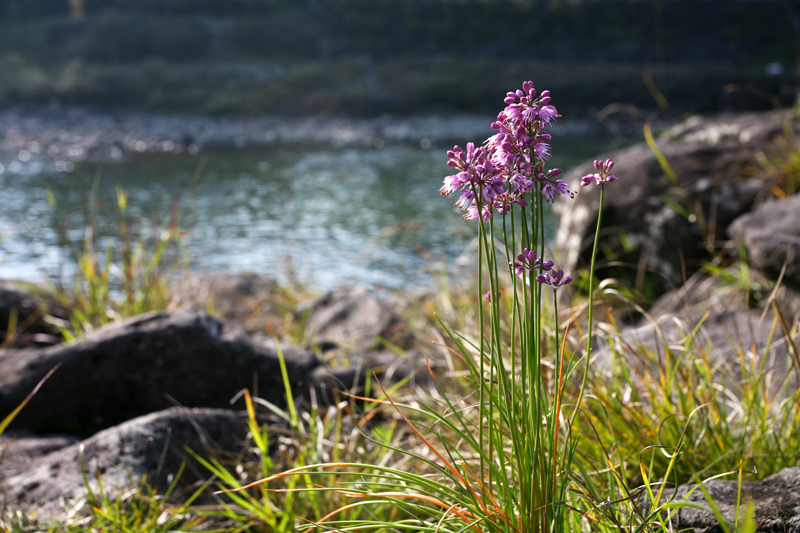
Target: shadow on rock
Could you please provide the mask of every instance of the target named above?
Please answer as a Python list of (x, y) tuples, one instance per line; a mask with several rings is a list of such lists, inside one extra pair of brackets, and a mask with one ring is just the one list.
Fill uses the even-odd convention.
[[(224, 458), (241, 452), (246, 438), (247, 428), (244, 414), (222, 409), (196, 409), (172, 408), (137, 418), (100, 432), (80, 443), (64, 438), (3, 437), (8, 453), (1, 461), (3, 474), (0, 486), (7, 506), (29, 512), (36, 511), (39, 519), (51, 517), (87, 503), (87, 487), (84, 482), (83, 468), (89, 481), (89, 489), (98, 497), (98, 474), (102, 482), (104, 494), (112, 499), (136, 486), (145, 474), (149, 484), (161, 493), (170, 486), (184, 463), (186, 464), (174, 494), (177, 500), (186, 499), (211, 475), (185, 449), (190, 449), (202, 456)], [(214, 502), (210, 489), (201, 500)], [(20, 472), (20, 457), (26, 455), (28, 459)]]
[[(7, 351), (0, 353), (0, 415), (4, 416), (15, 408), (47, 372), (60, 363), (60, 368), (41, 389), (14, 421), (14, 427), (50, 432), (57, 431), (85, 434), (121, 423), (141, 415), (179, 404), (191, 407), (210, 407), (229, 408), (231, 399), (244, 388), (257, 389), (258, 395), (278, 405), (285, 404), (285, 391), (276, 347), (273, 340), (257, 341), (203, 313), (188, 311), (144, 315), (100, 329), (71, 344), (36, 350)], [(298, 390), (307, 385), (309, 373), (320, 364), (312, 353), (289, 345), (282, 347), (291, 385)]]

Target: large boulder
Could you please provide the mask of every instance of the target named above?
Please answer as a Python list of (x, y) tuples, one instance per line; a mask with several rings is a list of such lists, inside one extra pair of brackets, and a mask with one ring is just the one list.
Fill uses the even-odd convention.
[[(738, 516), (742, 516), (745, 503), (749, 500), (755, 504), (755, 521), (758, 525), (758, 531), (766, 533), (800, 533), (800, 468), (795, 467), (786, 469), (772, 476), (757, 482), (743, 483), (741, 493), (741, 507)], [(686, 507), (676, 511), (672, 521), (677, 531), (689, 530), (699, 533), (723, 533), (723, 529), (713, 514), (702, 510)], [(733, 524), (737, 516), (737, 505), (739, 494), (738, 481), (713, 480), (704, 484), (715, 504), (724, 518)], [(700, 489), (695, 484), (678, 487), (676, 500), (690, 502), (708, 506), (708, 502)]]
[[(87, 488), (99, 497), (98, 474), (102, 482), (103, 492), (112, 499), (133, 487), (146, 475), (148, 484), (162, 494), (174, 480), (183, 463), (188, 463), (177, 483), (176, 495), (190, 496), (197, 487), (192, 485), (209, 478), (211, 474), (191, 457), (186, 448), (206, 457), (213, 455), (224, 460), (226, 451), (234, 456), (241, 452), (248, 431), (244, 415), (230, 410), (171, 408), (146, 415), (105, 430), (81, 442), (65, 443), (48, 439), (22, 438), (23, 449), (38, 448), (39, 453), (26, 461), (24, 471), (14, 471), (14, 464), (7, 459), (3, 459), (0, 475), (0, 496), (8, 506), (28, 512), (36, 511), (38, 519), (47, 518), (83, 505), (88, 499)], [(57, 448), (44, 454), (48, 446)], [(84, 471), (89, 485), (84, 482)], [(211, 499), (210, 490), (205, 499)]]
[(783, 271), (782, 283), (786, 287), (781, 296), (789, 311), (793, 313), (800, 313), (800, 195), (795, 195), (782, 201), (767, 202), (754, 211), (737, 218), (728, 229), (729, 235), (744, 244), (749, 262), (773, 280), (777, 280)]
[[(179, 311), (145, 315), (102, 328), (73, 343), (37, 350), (11, 350), (0, 353), (0, 416), (5, 416), (19, 404), (45, 374), (58, 365), (58, 369), (17, 417), (13, 425), (43, 431), (64, 430), (75, 433), (90, 432), (178, 404), (190, 407), (230, 407), (229, 401), (244, 388), (257, 389), (258, 395), (276, 404), (285, 403), (285, 393), (276, 346), (273, 340), (251, 338), (202, 312)], [(283, 351), (291, 385), (298, 389), (307, 386), (307, 376), (319, 363), (312, 353), (286, 344)]]
[[(638, 271), (657, 274), (650, 278), (656, 294), (680, 286), (685, 274), (691, 275), (709, 254), (706, 244), (720, 237), (735, 218), (749, 211), (765, 183), (751, 172), (757, 167), (756, 154), (774, 147), (773, 139), (781, 133), (791, 113), (782, 112), (727, 114), (707, 118), (693, 117), (667, 131), (658, 141), (659, 148), (674, 170), (678, 181), (672, 182), (649, 147), (643, 143), (601, 157), (614, 159), (619, 180), (607, 185), (601, 231), (601, 250), (611, 251), (607, 261), (619, 266), (605, 266), (602, 251), (598, 276), (636, 279)], [(600, 193), (598, 186), (580, 187), (580, 177), (595, 172), (590, 161), (572, 170), (565, 178), (579, 193), (574, 200), (560, 199), (556, 206), (561, 218), (556, 239), (556, 248), (561, 261), (559, 267), (571, 272), (588, 265), (594, 236)]]

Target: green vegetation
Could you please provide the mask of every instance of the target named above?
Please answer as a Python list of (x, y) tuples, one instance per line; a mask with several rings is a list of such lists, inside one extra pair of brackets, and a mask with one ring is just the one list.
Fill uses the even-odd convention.
[(93, 61), (132, 62), (152, 57), (183, 62), (187, 57), (212, 58), (323, 59), (367, 54), (378, 59), (396, 56), (443, 54), (462, 54), (487, 58), (500, 55), (516, 58), (547, 56), (557, 60), (601, 60), (615, 57), (619, 60), (656, 63), (662, 55), (665, 61), (794, 61), (795, 36), (791, 27), (791, 8), (770, 2), (733, 3), (722, 0), (653, 2), (637, 0), (522, 0), (510, 2), (503, 0), (298, 0), (227, 1), (223, 0), (148, 0), (130, 4), (113, 0), (87, 0), (84, 21), (68, 20), (68, 3), (61, 0), (42, 0), (33, 4), (22, 0), (7, 0), (0, 5), (0, 18), (9, 26), (0, 39), (0, 50), (29, 50), (42, 56), (79, 57)]
[[(772, 193), (781, 198), (797, 193), (800, 189), (800, 140), (795, 135), (790, 123), (786, 123), (784, 135), (777, 139), (778, 148), (775, 153), (767, 154), (758, 154), (764, 172), (773, 177), (774, 185)], [(800, 110), (800, 108), (796, 108), (796, 112)]]
[[(585, 408), (576, 419), (573, 431), (580, 436), (574, 463), (581, 480), (581, 497), (593, 501), (615, 501), (605, 516), (607, 528), (616, 520), (622, 527), (644, 523), (629, 498), (641, 496), (645, 473), (648, 480), (672, 484), (709, 479), (721, 475), (736, 480), (741, 466), (746, 480), (762, 479), (798, 462), (800, 441), (795, 431), (800, 414), (797, 388), (790, 387), (796, 369), (789, 369), (783, 378), (769, 375), (762, 353), (751, 359), (742, 348), (735, 368), (727, 368), (712, 359), (715, 347), (698, 342), (694, 324), (687, 324), (685, 351), (660, 348), (660, 356), (643, 346), (621, 352), (614, 320), (600, 327), (612, 356), (606, 369), (590, 369)], [(325, 462), (348, 462), (408, 469), (409, 462), (397, 451), (413, 450), (426, 460), (436, 458), (390, 406), (372, 403), (360, 409), (346, 400), (333, 409), (321, 411), (311, 406), (296, 405), (293, 414), (252, 397), (248, 403), (251, 451), (229, 462), (209, 461), (209, 489), (238, 487), (272, 474)], [(224, 508), (192, 507), (151, 493), (145, 483), (136, 491), (113, 498), (96, 493), (99, 504), (90, 515), (78, 515), (59, 523), (43, 525), (16, 515), (2, 518), (7, 531), (89, 532), (94, 531), (168, 531), (159, 527), (167, 523), (171, 531), (192, 531), (214, 525), (225, 531), (288, 531), (323, 517), (341, 506), (362, 501), (329, 489), (339, 487), (344, 493), (357, 493), (370, 475), (343, 472), (322, 475), (314, 468), (302, 477), (282, 477), (239, 493)], [(478, 310), (474, 296), (478, 287), (444, 285), (435, 295), (419, 300), (405, 312), (423, 337), (439, 339), (451, 347), (430, 311), (437, 310), (443, 322), (451, 318), (461, 331), (478, 326)], [(428, 345), (425, 352), (440, 351), (438, 357), (450, 357), (457, 372), (439, 373), (439, 395), (430, 398), (422, 391), (394, 391), (389, 394), (399, 406), (437, 405), (433, 399), (445, 393), (470, 405), (468, 387), (459, 376), (460, 360), (445, 348)], [(415, 426), (433, 438), (454, 442), (447, 429), (426, 422), (431, 413), (416, 408), (404, 411)], [(599, 308), (619, 308), (620, 292), (609, 282), (598, 291)], [(371, 518), (387, 521), (403, 516), (389, 505), (370, 513)], [(285, 423), (268, 425), (258, 421), (257, 413), (279, 413)], [(573, 386), (565, 392), (564, 406), (573, 402), (578, 391)], [(574, 309), (562, 310), (562, 318), (587, 309), (578, 302)], [(323, 484), (329, 491), (312, 492), (308, 483)], [(554, 323), (550, 319), (544, 329), (552, 341)], [(508, 295), (499, 301), (510, 311), (513, 301)], [(581, 329), (572, 324), (569, 333), (580, 335)], [(797, 343), (800, 334), (795, 327), (790, 336)], [(349, 516), (357, 519), (355, 511), (367, 509), (357, 505)], [(502, 294), (510, 295), (510, 287), (499, 287)], [(415, 506), (400, 506), (413, 515)], [(668, 494), (661, 494), (661, 503), (668, 501)], [(386, 398), (378, 391), (379, 402)]]
[[(64, 104), (102, 106), (106, 108), (218, 114), (229, 113), (263, 113), (294, 116), (321, 113), (352, 116), (374, 116), (387, 113), (396, 114), (459, 112), (492, 112), (486, 102), (496, 101), (504, 93), (502, 88), (533, 72), (551, 89), (569, 98), (565, 111), (578, 116), (585, 115), (587, 108), (600, 108), (609, 101), (626, 102), (648, 110), (653, 107), (652, 98), (642, 82), (642, 68), (636, 64), (560, 63), (539, 59), (508, 59), (468, 58), (452, 55), (388, 58), (379, 62), (357, 57), (285, 62), (250, 63), (239, 60), (172, 64), (153, 57), (142, 62), (114, 64), (93, 63), (77, 58), (64, 62), (42, 63), (16, 53), (0, 54), (0, 104), (36, 103), (47, 104), (56, 100)], [(718, 110), (728, 105), (722, 89), (732, 80), (744, 76), (774, 95), (782, 79), (766, 77), (761, 67), (741, 68), (722, 63), (699, 70), (688, 64), (666, 67), (667, 88), (675, 113)], [(769, 102), (746, 98), (741, 107), (767, 107)], [(714, 90), (688, 94), (688, 87), (705, 86)]]
[[(102, 251), (97, 250), (98, 244), (95, 237), (97, 207), (103, 208), (96, 195), (100, 177), (98, 173), (87, 202), (87, 224), (84, 232), (83, 247), (76, 257), (77, 269), (68, 287), (52, 286), (54, 297), (68, 312), (72, 329), (62, 328), (62, 333), (67, 340), (108, 323), (148, 312), (164, 310), (171, 304), (173, 296), (171, 288), (172, 278), (188, 265), (188, 259), (182, 245), (178, 201), (174, 199), (171, 216), (160, 223), (154, 219), (147, 230), (132, 231), (127, 215), (127, 197), (123, 188), (118, 186), (115, 210), (117, 235)], [(51, 207), (56, 208), (56, 198), (48, 191)]]
[[(208, 470), (208, 481), (182, 503), (165, 494), (157, 496), (143, 480), (138, 488), (113, 499), (100, 490), (88, 490), (89, 509), (50, 525), (13, 513), (0, 517), (0, 527), (7, 531), (190, 531), (211, 527), (226, 531), (286, 532), (315, 527), (423, 531), (467, 531), (480, 519), (498, 531), (671, 531), (668, 516), (685, 503), (671, 499), (671, 489), (679, 484), (725, 477), (739, 481), (761, 479), (797, 462), (800, 452), (800, 392), (792, 385), (797, 369), (798, 324), (788, 324), (776, 306), (768, 345), (759, 351), (736, 343), (736, 361), (724, 362), (714, 355), (725, 347), (703, 343), (697, 333), (707, 317), (685, 325), (680, 346), (670, 345), (657, 327), (655, 348), (622, 342), (619, 321), (629, 308), (641, 308), (632, 291), (613, 279), (589, 289), (595, 301), (579, 293), (568, 307), (545, 311), (555, 301), (541, 289), (501, 274), (495, 250), (508, 253), (491, 232), (479, 234), (485, 265), (474, 285), (453, 286), (445, 275), (438, 293), (417, 301), (405, 311), (417, 337), (436, 340), (420, 347), (446, 364), (429, 369), (434, 385), (430, 390), (384, 389), (368, 379), (366, 398), (348, 398), (327, 409), (295, 404), (286, 371), (282, 366), (287, 402), (285, 410), (245, 393), (249, 440), (240, 456), (223, 458), (194, 457)], [(151, 308), (161, 307), (173, 297), (162, 264), (166, 248), (178, 244), (176, 213), (162, 228), (166, 233), (150, 248), (135, 243), (127, 229), (125, 193), (119, 188), (116, 205), (121, 238), (103, 254), (86, 245), (75, 289), (67, 296), (82, 313), (73, 315), (78, 331)], [(765, 280), (755, 287), (745, 262), (726, 268), (710, 264), (707, 270), (749, 304), (754, 293), (773, 289)], [(593, 352), (605, 351), (605, 365), (585, 369), (573, 355), (581, 352), (589, 311), (596, 312), (599, 341)], [(782, 329), (794, 358), (772, 368), (767, 360), (775, 333)], [(753, 533), (752, 509), (743, 504), (737, 525), (723, 522), (725, 532)], [(527, 380), (517, 378), (513, 361), (527, 352), (544, 355), (522, 371)], [(523, 412), (516, 401), (537, 387), (543, 393), (531, 410)], [(218, 506), (192, 505), (196, 496), (222, 490)], [(792, 168), (794, 145), (776, 156), (774, 169)], [(116, 289), (109, 286), (116, 257), (131, 275), (122, 275)], [(515, 456), (516, 478), (505, 479), (504, 455)], [(522, 492), (513, 479), (538, 477), (540, 484)], [(288, 317), (278, 329), (298, 332), (297, 319)], [(286, 304), (300, 300), (284, 287), (279, 293)], [(265, 425), (263, 414), (278, 416), (280, 422)], [(544, 232), (526, 237), (541, 246)], [(488, 483), (474, 472), (492, 472)], [(530, 506), (524, 514), (516, 511), (522, 501)], [(522, 514), (533, 522), (518, 527)], [(479, 297), (488, 285), (490, 299)]]
[[(800, 452), (800, 441), (793, 429), (798, 425), (798, 391), (790, 387), (793, 369), (784, 378), (767, 376), (763, 354), (753, 359), (740, 351), (737, 369), (728, 369), (713, 361), (714, 347), (697, 342), (695, 324), (689, 324), (683, 352), (662, 348), (661, 357), (644, 347), (620, 352), (615, 323), (609, 320), (610, 327), (601, 326), (612, 356), (607, 369), (590, 369), (586, 407), (576, 419), (573, 431), (580, 436), (574, 462), (582, 480), (582, 497), (594, 501), (617, 501), (606, 519), (626, 525), (644, 518), (635, 514), (630, 497), (641, 493), (643, 466), (647, 479), (681, 483), (726, 474), (735, 480), (741, 465), (747, 479), (761, 479), (797, 462)], [(325, 411), (299, 405), (285, 412), (254, 397), (248, 402), (252, 452), (230, 462), (209, 461), (209, 489), (236, 487), (278, 472), (325, 462), (344, 462), (407, 468), (408, 463), (397, 450), (416, 450), (423, 458), (436, 460), (431, 451), (410, 431), (391, 406), (373, 403), (360, 410), (347, 401)], [(188, 531), (214, 524), (227, 531), (285, 531), (323, 517), (343, 505), (360, 501), (330, 490), (281, 492), (286, 490), (311, 488), (310, 483), (341, 487), (345, 493), (357, 493), (369, 475), (343, 472), (323, 475), (312, 469), (305, 477), (285, 477), (241, 491), (223, 508), (192, 507), (150, 493), (145, 483), (135, 492), (112, 498), (96, 493), (98, 505), (92, 513), (47, 526), (51, 532), (128, 531)], [(446, 285), (434, 296), (420, 300), (406, 311), (423, 338), (437, 338), (451, 347), (430, 310), (438, 310), (442, 321), (452, 320), (460, 331), (477, 327), (479, 312), (474, 299), (478, 288)], [(415, 409), (404, 412), (420, 431), (433, 430), (435, 437), (450, 441), (448, 430), (424, 422), (432, 413)], [(393, 391), (390, 395), (399, 406), (437, 405), (421, 391)], [(467, 400), (468, 389), (461, 378), (441, 376), (439, 394)], [(42, 531), (42, 526), (16, 515), (2, 519), (8, 531)], [(600, 307), (618, 308), (620, 293), (613, 284), (604, 284), (598, 293)], [(281, 415), (286, 424), (267, 426), (257, 420), (256, 411)], [(382, 511), (373, 509), (372, 519), (393, 520), (400, 516), (387, 504)], [(459, 359), (446, 349), (427, 345), (426, 352), (437, 350), (461, 369)], [(573, 402), (578, 390), (569, 387), (563, 400), (566, 406)], [(551, 343), (554, 324), (550, 319), (544, 328)], [(505, 295), (500, 303), (509, 311), (514, 300)], [(366, 507), (356, 506), (349, 516), (354, 519)], [(400, 507), (412, 515), (419, 510), (406, 505)], [(499, 287), (502, 294), (511, 295), (511, 287)], [(790, 333), (796, 343), (800, 335), (796, 329)], [(580, 329), (573, 325), (569, 333), (580, 335)], [(562, 318), (573, 315), (571, 309), (561, 313)], [(509, 323), (503, 322), (500, 329), (508, 331)]]
[[(532, 73), (568, 104), (563, 110), (584, 113), (588, 107), (601, 108), (609, 102), (622, 102), (653, 110), (650, 90), (642, 80), (642, 70), (654, 71), (653, 83), (673, 105), (672, 113), (740, 108), (766, 108), (773, 104), (741, 91), (732, 93), (724, 88), (732, 83), (773, 96), (796, 81), (791, 73), (796, 56), (796, 38), (783, 3), (675, 0), (666, 2), (596, 0), (576, 3), (567, 1), (403, 0), (230, 1), (120, 2), (87, 0), (85, 20), (69, 20), (66, 0), (48, 0), (34, 3), (10, 0), (0, 12), (0, 104), (52, 102), (120, 108), (215, 113), (240, 112), (248, 113), (380, 115), (384, 113), (493, 112), (488, 104), (504, 94), (505, 87)], [(771, 76), (764, 73), (765, 64), (782, 62), (786, 74)]]

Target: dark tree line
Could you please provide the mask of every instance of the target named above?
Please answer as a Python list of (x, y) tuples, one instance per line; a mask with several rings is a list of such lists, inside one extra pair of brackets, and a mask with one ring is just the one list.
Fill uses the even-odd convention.
[[(752, 1), (714, 0), (586, 0), (579, 2), (549, 0), (84, 0), (85, 20), (70, 22), (68, 0), (0, 0), (0, 22), (22, 31), (30, 23), (43, 33), (37, 46), (57, 45), (61, 53), (84, 56), (87, 60), (134, 61), (153, 56), (175, 61), (206, 57), (211, 51), (244, 57), (327, 59), (343, 56), (361, 55), (376, 59), (409, 55), (447, 54), (487, 57), (575, 60), (666, 61), (743, 61), (763, 59), (794, 61), (798, 0)], [(11, 35), (2, 40), (9, 46), (22, 48), (33, 38), (22, 36), (14, 43)]]

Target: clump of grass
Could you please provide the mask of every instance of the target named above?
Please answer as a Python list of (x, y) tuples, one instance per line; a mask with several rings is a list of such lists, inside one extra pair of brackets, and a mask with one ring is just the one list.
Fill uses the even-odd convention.
[[(177, 199), (173, 201), (171, 213), (163, 222), (152, 221), (149, 237), (133, 228), (127, 215), (127, 195), (121, 186), (117, 187), (115, 214), (117, 236), (102, 250), (98, 250), (96, 235), (96, 195), (100, 180), (97, 176), (87, 203), (87, 221), (81, 250), (76, 253), (77, 269), (66, 287), (59, 281), (53, 289), (60, 303), (68, 310), (72, 331), (62, 328), (64, 337), (69, 341), (86, 332), (114, 321), (149, 312), (167, 309), (173, 300), (172, 285), (173, 277), (188, 265), (186, 250), (182, 241), (182, 231), (179, 225), (179, 207)], [(55, 206), (55, 198), (49, 194), (51, 205)]]
[[(351, 401), (342, 401), (325, 409), (318, 408), (313, 395), (310, 409), (302, 411), (295, 401), (282, 355), (279, 348), (282, 374), (287, 397), (287, 408), (283, 409), (243, 391), (248, 416), (249, 448), (256, 457), (255, 461), (240, 460), (234, 466), (192, 454), (212, 475), (210, 481), (220, 487), (221, 509), (213, 512), (214, 516), (224, 518), (252, 531), (292, 532), (300, 525), (324, 519), (342, 508), (347, 494), (341, 488), (341, 478), (349, 474), (324, 471), (327, 464), (382, 464), (391, 460), (392, 452), (376, 443), (391, 443), (396, 441), (397, 422), (372, 420), (377, 414), (376, 403), (369, 401), (361, 406), (364, 413), (357, 424), (350, 415), (357, 406)], [(396, 515), (397, 511), (385, 504), (368, 510), (360, 505), (347, 509), (345, 515), (353, 521), (369, 515)], [(273, 476), (275, 482), (268, 486), (255, 480), (272, 475), (277, 469), (303, 473), (297, 476)], [(259, 423), (258, 408), (278, 417), (281, 423), (271, 426)], [(366, 476), (361, 482), (368, 483), (375, 481)], [(370, 382), (367, 378), (367, 393)]]
[[(592, 343), (582, 352), (567, 353), (558, 319), (549, 333), (543, 328), (549, 314), (545, 304), (553, 305), (553, 316), (558, 318), (557, 297), (545, 287), (556, 288), (573, 280), (540, 255), (545, 248), (544, 203), (556, 194), (574, 194), (561, 179), (558, 168), (545, 173), (544, 166), (550, 150), (544, 128), (557, 114), (546, 91), (537, 99), (532, 82), (525, 82), (522, 91), (507, 94), (508, 107), (493, 126), (502, 132), (487, 141), (487, 149), (468, 144), (466, 151), (458, 147), (447, 154), (457, 174), (446, 177), (442, 193), (462, 192), (458, 205), (467, 212), (465, 219), (477, 221), (479, 303), (473, 329), (456, 331), (439, 321), (454, 355), (462, 364), (468, 396), (460, 399), (447, 392), (429, 366), (434, 385), (428, 402), (401, 403), (385, 392), (381, 403), (394, 410), (419, 444), (416, 448), (399, 448), (391, 443), (382, 445), (424, 466), (422, 472), (408, 471), (389, 464), (335, 463), (301, 466), (242, 487), (234, 485), (232, 491), (267, 486), (285, 478), (331, 477), (340, 479), (338, 486), (316, 488), (343, 494), (355, 500), (308, 526), (340, 530), (385, 529), (416, 531), (487, 531), (507, 533), (566, 531), (581, 528), (580, 514), (570, 515), (568, 509), (577, 509), (597, 527), (606, 527), (607, 521), (590, 496), (575, 484), (572, 464), (579, 441), (572, 429), (584, 394)], [(390, 506), (409, 518), (402, 519), (373, 515), (353, 517), (347, 513), (364, 505)], [(617, 178), (610, 173), (613, 162), (596, 162), (597, 174), (583, 178), (600, 186)], [(584, 374), (573, 406), (569, 410), (564, 403), (568, 382), (579, 373)], [(594, 292), (593, 259), (589, 285), (590, 302)], [(592, 339), (590, 307), (588, 339)], [(647, 526), (644, 517), (637, 526)], [(504, 300), (501, 288), (509, 292)]]
[[(577, 421), (581, 431), (596, 435), (586, 454), (593, 457), (614, 456), (614, 469), (629, 483), (642, 480), (637, 461), (643, 447), (654, 443), (666, 449), (648, 453), (648, 464), (666, 469), (671, 461), (677, 484), (702, 476), (712, 476), (737, 470), (743, 462), (754, 478), (761, 479), (795, 464), (800, 456), (800, 440), (794, 430), (800, 422), (800, 395), (793, 383), (798, 379), (796, 366), (797, 324), (791, 328), (776, 305), (767, 344), (761, 349), (736, 343), (736, 361), (723, 361), (714, 355), (715, 350), (724, 348), (703, 342), (698, 334), (708, 314), (697, 323), (690, 323), (679, 333), (683, 339), (680, 345), (669, 345), (658, 327), (652, 332), (660, 339), (655, 350), (621, 341), (621, 331), (614, 325), (608, 325), (603, 336), (611, 356), (606, 369), (597, 369), (588, 385), (593, 401), (586, 404), (585, 419)], [(775, 344), (782, 331), (790, 358), (784, 361), (775, 360)]]
[(769, 154), (763, 152), (756, 154), (757, 158), (763, 169), (771, 179), (773, 184), (772, 193), (780, 199), (797, 193), (800, 188), (800, 141), (795, 132), (797, 116), (788, 119), (784, 126), (784, 134), (776, 139), (776, 150)]

